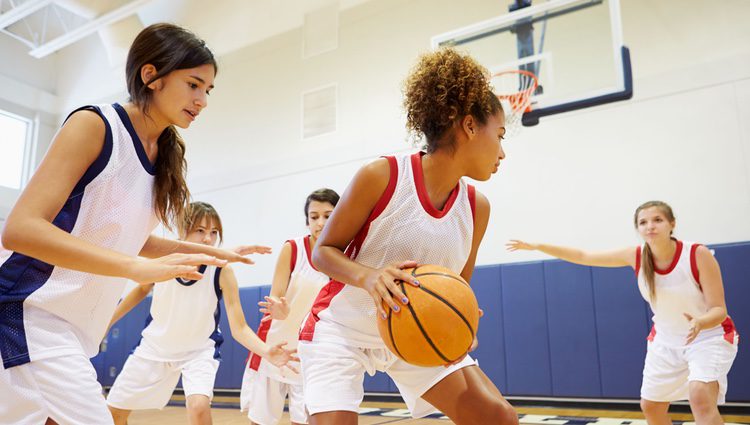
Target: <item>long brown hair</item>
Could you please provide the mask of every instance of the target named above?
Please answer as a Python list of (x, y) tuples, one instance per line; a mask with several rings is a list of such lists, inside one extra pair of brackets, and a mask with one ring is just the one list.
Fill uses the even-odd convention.
[[(216, 62), (213, 54), (202, 40), (188, 30), (172, 24), (160, 23), (148, 26), (140, 32), (131, 45), (126, 61), (126, 78), (130, 101), (139, 107), (145, 116), (149, 117), (149, 109), (153, 96), (153, 91), (147, 86), (175, 70), (195, 68), (202, 65), (211, 64), (217, 70)], [(154, 204), (157, 215), (165, 226), (171, 230), (173, 223), (179, 223), (185, 212), (190, 195), (185, 178), (187, 166), (185, 159), (185, 143), (174, 126), (170, 125), (161, 134), (158, 139), (158, 153), (155, 166)], [(141, 68), (149, 63), (156, 68), (157, 74), (149, 81), (144, 82), (141, 77)]]
[(219, 242), (223, 241), (223, 227), (220, 217), (214, 207), (210, 204), (203, 202), (191, 202), (182, 218), (178, 223), (178, 229), (180, 238), (184, 240), (190, 232), (194, 230), (201, 222), (205, 218), (213, 223), (216, 227), (219, 233)]
[[(655, 301), (656, 297), (655, 288), (655, 268), (653, 254), (651, 249), (648, 243), (646, 243), (642, 252), (641, 265), (649, 290), (651, 300)], [(662, 201), (648, 201), (639, 206), (636, 210), (634, 216), (634, 223), (637, 230), (638, 226), (638, 218), (639, 214), (642, 210), (654, 207), (664, 214), (665, 218), (671, 223), (675, 223), (675, 217), (672, 208), (666, 203)]]

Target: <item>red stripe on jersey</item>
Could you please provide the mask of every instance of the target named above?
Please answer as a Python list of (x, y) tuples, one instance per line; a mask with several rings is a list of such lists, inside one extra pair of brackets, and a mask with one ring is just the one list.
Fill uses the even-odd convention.
[(422, 158), (423, 152), (419, 152), (411, 155), (411, 162), (414, 180), (418, 197), (421, 204), (425, 211), (430, 215), (436, 218), (442, 218), (449, 212), (455, 201), (458, 195), (460, 184), (458, 182), (451, 192), (445, 204), (441, 210), (436, 209), (429, 198), (424, 181), (424, 178), (422, 166)]
[(467, 193), (471, 209), (473, 222), (475, 223), (476, 207), (476, 191), (474, 186), (472, 185), (467, 185)]
[(665, 275), (671, 273), (674, 269), (679, 261), (682, 251), (683, 245), (682, 241), (676, 240), (676, 250), (672, 262), (669, 267), (665, 270), (659, 270), (654, 264), (654, 271), (661, 275)]
[(641, 262), (642, 248), (639, 246), (636, 250), (636, 255), (635, 270), (636, 278), (638, 277), (640, 270)]
[(655, 325), (652, 325), (652, 328), (647, 338), (647, 341), (653, 341), (656, 334), (656, 332)]
[[(260, 323), (257, 334), (260, 339), (265, 342), (272, 322), (272, 320), (268, 320), (268, 321)], [(262, 357), (256, 354), (251, 352), (248, 356), (248, 367), (253, 370), (257, 371), (261, 363)], [(268, 312), (262, 317), (268, 316)]]
[(291, 251), (290, 266), (290, 274), (294, 271), (296, 263), (297, 255), (297, 246), (295, 241), (293, 240), (286, 241), (290, 244), (292, 252)]
[(690, 254), (690, 259), (691, 271), (693, 276), (702, 292), (702, 287), (700, 281), (699, 274), (699, 270), (697, 264), (696, 252), (698, 247), (702, 245), (698, 244), (692, 244)]
[(334, 280), (331, 280), (319, 293), (314, 302), (310, 312), (300, 333), (299, 340), (306, 341), (312, 341), (316, 324), (319, 320), (319, 313), (329, 307), (333, 298), (344, 288), (345, 284)]
[(735, 335), (737, 334), (734, 322), (728, 315), (727, 318), (722, 322), (722, 326), (724, 330), (724, 339), (731, 344), (734, 344), (735, 340)]
[(315, 271), (319, 271), (318, 270), (314, 265), (311, 258), (312, 250), (310, 243), (310, 235), (309, 235), (304, 238), (304, 247), (306, 252), (306, 256), (309, 264)]
[[(389, 164), (390, 171), (388, 185), (368, 217), (365, 223), (354, 238), (347, 247), (345, 253), (350, 259), (354, 260), (358, 253), (368, 234), (370, 225), (385, 209), (388, 205), (395, 191), (398, 178), (398, 164), (396, 158), (392, 156), (387, 156), (386, 158)], [(316, 324), (319, 320), (319, 313), (329, 307), (333, 298), (344, 288), (345, 284), (332, 279), (319, 293), (314, 302), (310, 312), (300, 333), (299, 339), (305, 341), (312, 341)]]

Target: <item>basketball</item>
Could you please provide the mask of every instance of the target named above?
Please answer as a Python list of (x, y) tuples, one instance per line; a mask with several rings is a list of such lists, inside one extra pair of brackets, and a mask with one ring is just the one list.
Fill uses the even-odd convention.
[(383, 308), (389, 313), (386, 320), (378, 320), (378, 327), (381, 337), (389, 349), (400, 358), (411, 364), (426, 367), (438, 366), (453, 363), (468, 352), (475, 336), (479, 319), (479, 308), (475, 295), (466, 281), (460, 276), (445, 267), (434, 265), (422, 265), (405, 271), (416, 277), (420, 283), (419, 287), (399, 282), (399, 287), (409, 300), (408, 304), (402, 307), (400, 312), (394, 312), (384, 301)]

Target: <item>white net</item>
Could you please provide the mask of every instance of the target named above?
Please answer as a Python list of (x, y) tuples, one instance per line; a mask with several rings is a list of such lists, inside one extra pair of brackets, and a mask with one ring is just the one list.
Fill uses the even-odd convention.
[(522, 119), (524, 112), (530, 111), (531, 97), (539, 83), (534, 73), (522, 70), (511, 70), (497, 73), (492, 76), (491, 83), (494, 87), (494, 91), (501, 103), (505, 112), (506, 124), (506, 137), (511, 137), (519, 133), (522, 124)]

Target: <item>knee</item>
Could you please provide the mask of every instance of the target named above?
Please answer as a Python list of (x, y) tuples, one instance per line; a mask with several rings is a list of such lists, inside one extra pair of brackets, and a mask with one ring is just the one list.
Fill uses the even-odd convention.
[(644, 399), (640, 399), (640, 405), (642, 412), (646, 415), (650, 415), (662, 413), (661, 412), (663, 408), (663, 403), (651, 401)]
[(519, 424), (518, 416), (515, 410), (506, 400), (498, 399), (491, 399), (476, 408), (466, 409), (468, 416), (465, 421), (461, 421), (461, 423), (472, 424), (488, 424), (515, 425)]
[(204, 396), (198, 397), (191, 397), (187, 404), (188, 414), (193, 417), (198, 418), (202, 418), (210, 416), (210, 402), (208, 398)]
[(717, 409), (717, 401), (716, 399), (705, 386), (691, 386), (689, 394), (689, 401), (693, 415), (699, 417), (701, 417), (709, 415)]

